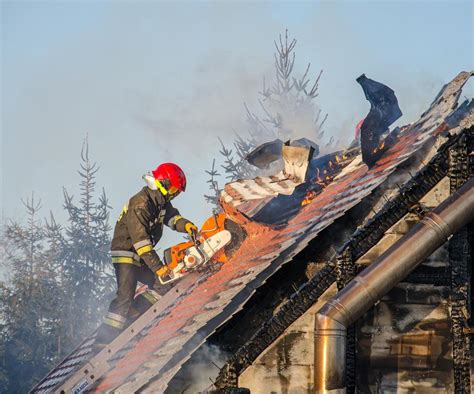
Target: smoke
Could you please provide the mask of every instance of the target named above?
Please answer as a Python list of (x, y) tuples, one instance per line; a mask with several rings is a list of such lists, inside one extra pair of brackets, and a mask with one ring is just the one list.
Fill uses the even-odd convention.
[(179, 388), (173, 385), (173, 390), (182, 390), (178, 392), (189, 394), (200, 393), (207, 393), (213, 389), (213, 383), (217, 377), (220, 369), (225, 363), (230, 355), (222, 351), (219, 347), (205, 343), (193, 357), (192, 365), (186, 369), (186, 372), (183, 377), (183, 387)]
[[(291, 94), (279, 96), (270, 99), (264, 102), (267, 111), (272, 113), (275, 119), (279, 124), (277, 128), (278, 137), (283, 140), (305, 138), (320, 142), (320, 136), (317, 135), (321, 130), (320, 125), (325, 116), (317, 103), (303, 96), (289, 93)], [(268, 116), (262, 108), (263, 115), (262, 119), (268, 118)], [(262, 143), (268, 141), (258, 141)]]
[[(150, 93), (136, 97), (136, 103), (135, 120), (157, 139), (157, 143), (167, 146), (167, 152), (173, 157), (173, 151), (189, 154), (202, 161), (209, 161), (211, 155), (218, 151), (218, 137), (228, 140), (235, 136), (235, 132), (245, 128), (245, 118), (243, 102), (248, 101), (253, 103), (261, 78), (257, 73), (246, 72), (245, 60), (226, 61), (220, 69), (216, 70), (210, 66), (210, 59), (197, 65), (195, 69), (190, 71), (192, 81), (185, 92), (168, 92), (168, 96)], [(216, 53), (211, 58), (221, 58), (220, 54)]]
[[(293, 87), (281, 94), (274, 91), (278, 90), (274, 55), (278, 57), (272, 44), (282, 30), (273, 30), (267, 42), (261, 42), (259, 47), (249, 48), (247, 52), (232, 53), (223, 49), (216, 49), (206, 55), (202, 55), (196, 65), (189, 70), (189, 83), (185, 91), (167, 91), (166, 95), (155, 92), (142, 92), (135, 95), (136, 103), (134, 119), (152, 135), (161, 137), (168, 135), (173, 137), (166, 141), (168, 145), (173, 145), (200, 160), (210, 161), (220, 148), (217, 137), (221, 138), (226, 146), (230, 146), (237, 136), (245, 139), (252, 139), (254, 143), (260, 144), (276, 138), (287, 140), (305, 137), (317, 141), (321, 123), (325, 116), (318, 104), (304, 93), (301, 88)], [(297, 56), (294, 69), (288, 79), (290, 85), (300, 80), (309, 61), (302, 56)], [(305, 87), (306, 91), (310, 91), (318, 72), (310, 68)], [(259, 126), (251, 125), (247, 117), (247, 109), (251, 116), (258, 118)], [(168, 148), (166, 153), (171, 154), (175, 148)], [(290, 59), (295, 52), (291, 52)]]
[(12, 261), (7, 257), (12, 255), (11, 248), (12, 250), (12, 245), (8, 242), (5, 235), (6, 227), (7, 222), (3, 219), (0, 219), (0, 283), (10, 281), (11, 279), (12, 267)]

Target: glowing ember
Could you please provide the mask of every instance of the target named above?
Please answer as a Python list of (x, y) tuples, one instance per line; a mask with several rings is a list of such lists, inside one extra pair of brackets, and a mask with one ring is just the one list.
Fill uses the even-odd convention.
[(315, 191), (308, 191), (305, 196), (301, 203), (301, 206), (304, 206), (310, 204), (312, 201), (317, 195)]
[(374, 154), (384, 149), (385, 145), (385, 141), (383, 141), (378, 147), (373, 150), (373, 152)]

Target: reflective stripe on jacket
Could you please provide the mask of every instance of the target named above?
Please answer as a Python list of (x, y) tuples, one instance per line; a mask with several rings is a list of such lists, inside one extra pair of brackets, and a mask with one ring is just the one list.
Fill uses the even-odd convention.
[(162, 266), (161, 261), (156, 252), (153, 248), (161, 238), (164, 224), (177, 231), (181, 232), (185, 232), (185, 226), (188, 221), (181, 216), (178, 211), (162, 194), (159, 190), (152, 190), (145, 186), (142, 190), (132, 197), (122, 211), (116, 224), (111, 246), (112, 254), (112, 261), (115, 263), (124, 263), (140, 265), (140, 261), (144, 262), (147, 266), (155, 272)]

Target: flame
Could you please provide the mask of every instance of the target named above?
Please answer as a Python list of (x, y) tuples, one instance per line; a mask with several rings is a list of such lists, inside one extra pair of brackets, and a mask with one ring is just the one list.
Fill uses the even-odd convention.
[(378, 147), (373, 150), (373, 152), (374, 154), (384, 149), (385, 145), (385, 144), (384, 140)]
[(316, 196), (317, 195), (315, 191), (308, 191), (305, 196), (301, 203), (301, 206), (309, 205)]

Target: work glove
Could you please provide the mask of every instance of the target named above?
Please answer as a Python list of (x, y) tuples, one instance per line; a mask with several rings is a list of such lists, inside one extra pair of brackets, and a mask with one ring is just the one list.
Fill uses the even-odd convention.
[(171, 271), (166, 265), (162, 266), (162, 267), (155, 271), (156, 276), (159, 277), (163, 278), (170, 274), (170, 270)]
[(197, 226), (193, 223), (189, 221), (186, 223), (185, 228), (186, 233), (191, 236), (195, 236), (197, 234), (198, 230)]
[(148, 268), (154, 272), (156, 272), (165, 265), (160, 258), (154, 249), (152, 249), (142, 254), (139, 254), (141, 259), (145, 263)]

